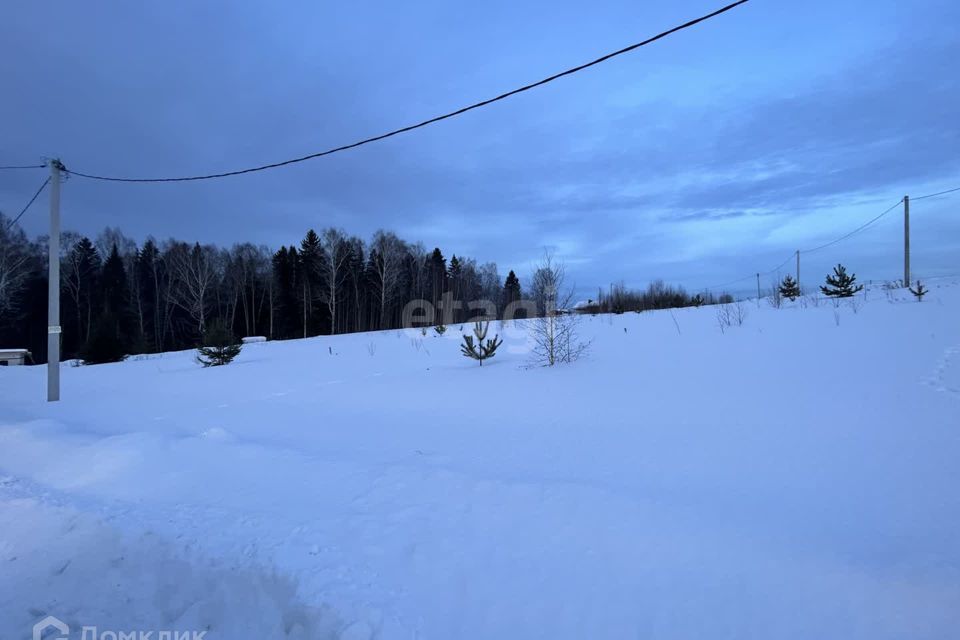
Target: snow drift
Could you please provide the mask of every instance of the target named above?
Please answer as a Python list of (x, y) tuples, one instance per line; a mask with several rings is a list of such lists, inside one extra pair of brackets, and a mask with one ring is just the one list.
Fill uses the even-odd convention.
[(714, 307), (582, 318), (581, 334), (593, 342), (589, 359), (553, 369), (527, 369), (522, 327), (498, 327), (505, 345), (482, 369), (458, 354), (459, 325), (442, 336), (384, 332), (252, 345), (230, 366), (202, 370), (185, 351), (63, 371), (63, 402), (45, 405), (42, 366), (0, 370), (0, 598), (0, 637), (27, 637), (36, 618), (60, 612), (77, 624), (115, 627), (202, 625), (210, 638), (317, 637), (378, 638), (947, 638), (960, 627), (960, 287), (942, 281), (918, 304), (909, 294), (871, 289), (854, 304), (807, 300), (776, 309), (748, 302), (743, 324), (720, 328)]

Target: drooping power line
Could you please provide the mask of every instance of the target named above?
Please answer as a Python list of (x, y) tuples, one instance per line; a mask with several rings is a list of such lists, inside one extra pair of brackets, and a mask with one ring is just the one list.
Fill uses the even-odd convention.
[(794, 259), (795, 255), (796, 254), (792, 254), (778, 265), (775, 267), (767, 271), (761, 273), (761, 275), (768, 275), (778, 271), (788, 263)]
[(826, 248), (842, 241), (864, 230), (888, 214), (903, 203), (903, 198), (882, 213), (863, 224), (852, 231), (838, 238), (826, 243), (810, 249), (801, 250), (801, 253), (808, 254)]
[(702, 288), (703, 291), (709, 291), (719, 289), (751, 279), (756, 275), (752, 274), (747, 276), (723, 283)]
[(298, 163), (347, 150), (388, 138), (433, 124), (494, 103), (576, 73), (657, 41), (661, 39), (715, 17), (748, 2), (750, 0), (739, 0), (710, 13), (672, 28), (647, 39), (602, 56), (591, 61), (555, 74), (540, 80), (442, 115), (349, 144), (287, 160), (244, 169), (212, 174), (178, 177), (154, 178), (128, 178), (97, 175), (68, 170), (69, 174), (85, 178), (105, 181), (146, 183), (194, 181), (214, 179), (262, 171)]
[(5, 170), (28, 169), (41, 169), (47, 166), (43, 164), (38, 165), (16, 165), (0, 166), (0, 170)]
[(13, 227), (27, 211), (33, 203), (39, 196), (50, 180), (48, 176), (33, 196), (19, 214), (8, 223), (5, 229), (5, 231)]
[(935, 193), (922, 196), (914, 197), (910, 197), (911, 201), (915, 201), (944, 195), (959, 191), (960, 191), (960, 186), (955, 188)]
[[(902, 199), (896, 203), (882, 213), (866, 222), (850, 232), (831, 241), (810, 249), (801, 250), (801, 254), (808, 254), (828, 247), (847, 239), (871, 226), (903, 203)], [(755, 273), (734, 280), (704, 288), (704, 290), (714, 290), (749, 280), (759, 275)], [(767, 275), (776, 272), (792, 260), (797, 254), (793, 253), (781, 263), (772, 269), (758, 273), (760, 275)], [(932, 197), (932, 195), (943, 195), (941, 194), (933, 194), (929, 196), (922, 197)]]

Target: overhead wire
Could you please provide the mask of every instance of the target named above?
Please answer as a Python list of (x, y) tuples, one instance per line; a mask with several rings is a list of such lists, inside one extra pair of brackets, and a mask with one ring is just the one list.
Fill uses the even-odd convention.
[(207, 180), (252, 173), (294, 164), (344, 151), (379, 141), (461, 115), (465, 113), (494, 103), (541, 86), (602, 63), (652, 43), (720, 15), (748, 2), (750, 0), (737, 0), (737, 1), (695, 19), (669, 29), (647, 39), (604, 55), (586, 63), (570, 68), (547, 77), (501, 94), (426, 120), (352, 143), (286, 160), (238, 170), (189, 176), (149, 178), (132, 178), (100, 175), (73, 170), (68, 170), (69, 174), (88, 179), (117, 182), (146, 183), (181, 182)]
[(812, 253), (836, 244), (864, 230), (888, 214), (905, 201), (901, 198), (900, 200), (880, 214), (848, 233), (831, 241), (810, 249), (801, 250), (801, 253), (806, 254)]
[(18, 215), (9, 222), (4, 230), (6, 231), (13, 227), (29, 209), (50, 181), (50, 177), (47, 177)]
[(917, 197), (910, 197), (910, 201), (915, 201), (944, 195), (960, 191), (960, 187), (955, 188), (935, 193), (925, 195)]

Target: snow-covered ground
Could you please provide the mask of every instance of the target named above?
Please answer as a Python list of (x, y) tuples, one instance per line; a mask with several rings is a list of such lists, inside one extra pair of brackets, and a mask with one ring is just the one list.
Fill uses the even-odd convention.
[(459, 355), (456, 325), (443, 337), (387, 332), (249, 345), (231, 366), (203, 370), (184, 352), (63, 371), (63, 402), (45, 404), (44, 367), (0, 368), (0, 639), (30, 638), (33, 623), (51, 614), (70, 624), (73, 639), (83, 625), (116, 630), (206, 629), (208, 640), (247, 638), (805, 638), (952, 638), (960, 625), (960, 284), (940, 281), (921, 302), (874, 288), (853, 307), (747, 304), (745, 323), (720, 332), (714, 308), (583, 318), (582, 333), (594, 341), (589, 359), (553, 369), (527, 369), (521, 330), (511, 329), (500, 353), (481, 368)]

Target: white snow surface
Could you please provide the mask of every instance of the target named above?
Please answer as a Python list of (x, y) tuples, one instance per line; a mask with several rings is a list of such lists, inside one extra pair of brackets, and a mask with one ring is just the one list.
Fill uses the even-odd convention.
[(481, 368), (458, 354), (459, 325), (442, 336), (392, 331), (257, 344), (227, 367), (201, 368), (190, 351), (135, 358), (119, 364), (63, 368), (63, 401), (45, 403), (45, 367), (0, 368), (0, 639), (29, 638), (32, 624), (49, 614), (69, 622), (74, 639), (83, 625), (116, 630), (203, 629), (208, 640), (286, 638), (408, 639), (573, 638), (911, 638), (956, 638), (960, 625), (960, 283), (935, 283), (921, 304), (903, 291), (870, 290), (852, 306), (746, 303), (746, 322), (720, 332), (714, 308), (583, 317), (581, 332), (593, 342), (589, 358), (570, 365), (527, 369), (522, 326), (493, 326), (507, 337), (501, 351)]

